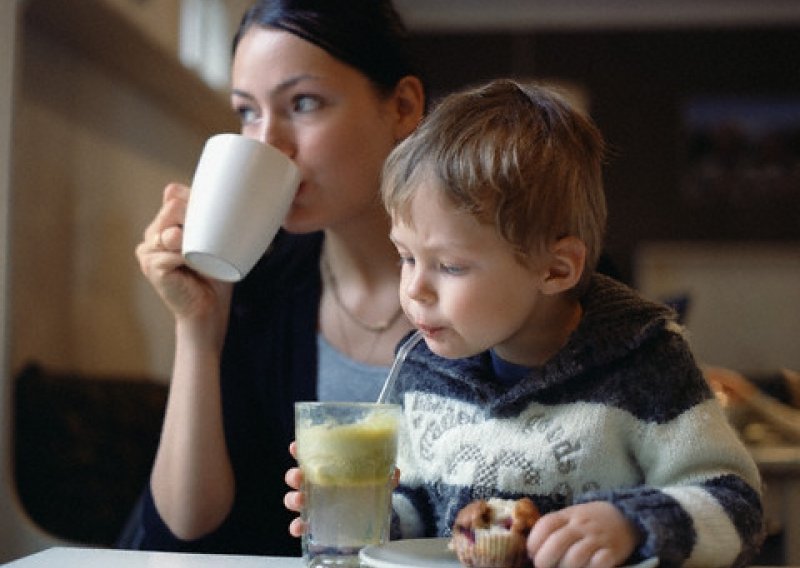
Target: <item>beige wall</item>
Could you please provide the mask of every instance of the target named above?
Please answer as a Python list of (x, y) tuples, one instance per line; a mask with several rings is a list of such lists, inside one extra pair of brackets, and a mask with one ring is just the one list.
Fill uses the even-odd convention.
[(180, 23), (180, 0), (103, 0), (107, 3), (120, 11), (146, 33), (154, 41), (172, 53), (178, 53), (178, 31)]
[(172, 322), (139, 272), (133, 252), (143, 230), (159, 205), (163, 186), (171, 180), (188, 181), (205, 135), (170, 112), (149, 94), (95, 64), (81, 52), (71, 50), (39, 28), (26, 26), (21, 38), (19, 97), (15, 112), (10, 241), (10, 365), (13, 373), (32, 359), (52, 368), (91, 373), (167, 377), (171, 364)]
[[(182, 114), (180, 105), (196, 109), (191, 92), (183, 99), (164, 101), (163, 92), (152, 93), (101, 64), (110, 58), (87, 56), (86, 47), (63, 42), (71, 34), (51, 29), (48, 19), (83, 18), (93, 10), (72, 17), (59, 6), (62, 0), (19, 1), (22, 10), (35, 5), (39, 26), (24, 22), (19, 37), (19, 68), (15, 82), (18, 99), (15, 109), (9, 215), (7, 317), (8, 365), (13, 375), (32, 360), (51, 368), (93, 374), (148, 376), (166, 380), (170, 370), (173, 344), (172, 321), (139, 271), (133, 252), (144, 228), (159, 207), (163, 185), (173, 180), (188, 182), (204, 138), (223, 121), (192, 124), (193, 110)], [(101, 0), (131, 21), (161, 52), (177, 57), (181, 0)], [(232, 33), (249, 0), (225, 0)], [(98, 37), (88, 49), (117, 49), (124, 55), (127, 46)], [(155, 67), (151, 75), (170, 73)]]
[[(85, 0), (64, 10), (64, 0), (0, 0), (0, 365), (0, 563), (60, 542), (31, 523), (20, 505), (14, 486), (11, 426), (13, 422), (12, 377), (30, 360), (54, 369), (89, 374), (147, 377), (167, 381), (171, 364), (173, 341), (172, 321), (139, 270), (133, 252), (145, 226), (159, 208), (163, 185), (174, 180), (188, 182), (204, 139), (212, 132), (236, 127), (220, 99), (190, 73), (177, 73), (177, 0)], [(133, 33), (119, 22), (110, 27), (107, 13), (94, 21), (84, 16), (94, 14), (102, 1), (115, 6), (144, 34)]]
[(9, 242), (12, 148), (12, 137), (15, 85), (15, 62), (17, 54), (17, 0), (0, 2), (0, 370), (0, 452), (0, 564), (32, 551), (60, 543), (39, 529), (28, 519), (20, 504), (13, 482), (11, 450), (14, 446), (11, 431), (13, 417), (11, 396), (13, 392), (8, 370), (8, 341), (11, 334), (9, 311), (10, 304), (9, 287), (10, 266), (8, 261)]
[(651, 242), (638, 246), (635, 265), (637, 287), (648, 297), (659, 300), (686, 295), (690, 300), (686, 321), (691, 345), (696, 359), (706, 364), (723, 366), (755, 374), (766, 374), (781, 368), (800, 369), (800, 350), (797, 345), (800, 334), (800, 251), (800, 244), (753, 243)]

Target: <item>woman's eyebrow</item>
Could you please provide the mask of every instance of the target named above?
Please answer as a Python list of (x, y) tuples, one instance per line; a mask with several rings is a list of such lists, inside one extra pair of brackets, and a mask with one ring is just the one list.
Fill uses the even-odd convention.
[(246, 99), (250, 100), (254, 100), (255, 97), (249, 93), (245, 91), (238, 89), (232, 89), (231, 91), (231, 95), (237, 96)]
[[(267, 96), (270, 98), (274, 97), (290, 89), (303, 81), (317, 81), (321, 79), (319, 76), (311, 74), (303, 73), (288, 78), (274, 86), (267, 92)], [(256, 98), (255, 96), (244, 90), (233, 88), (231, 94), (252, 100)]]

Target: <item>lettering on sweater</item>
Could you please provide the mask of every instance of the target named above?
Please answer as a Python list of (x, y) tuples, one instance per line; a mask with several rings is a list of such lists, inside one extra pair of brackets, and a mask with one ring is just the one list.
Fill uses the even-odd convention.
[[(442, 435), (456, 427), (468, 424), (478, 424), (484, 421), (483, 414), (476, 409), (469, 413), (463, 408), (457, 408), (445, 399), (428, 395), (416, 395), (411, 406), (413, 419), (411, 424), (416, 431), (423, 427), (423, 432), (420, 438), (419, 451), (421, 456), (426, 459), (433, 459), (435, 455), (434, 444)], [(427, 424), (422, 424), (423, 417), (427, 420)]]
[(562, 425), (554, 423), (553, 418), (542, 414), (536, 414), (526, 419), (522, 429), (523, 434), (530, 434), (537, 432), (543, 436), (545, 440), (550, 446), (551, 451), (556, 461), (558, 471), (563, 474), (568, 474), (575, 470), (577, 462), (571, 457), (581, 450), (580, 441), (565, 439), (565, 431)]
[[(429, 474), (439, 476), (440, 481), (453, 486), (470, 486), (473, 498), (489, 498), (500, 491), (548, 495), (557, 503), (568, 506), (579, 494), (599, 488), (601, 484), (586, 478), (585, 458), (580, 429), (572, 430), (561, 420), (535, 406), (511, 419), (488, 418), (481, 407), (429, 393), (414, 392), (406, 394), (405, 405), (415, 459), (424, 462)], [(454, 435), (442, 440), (451, 431)]]

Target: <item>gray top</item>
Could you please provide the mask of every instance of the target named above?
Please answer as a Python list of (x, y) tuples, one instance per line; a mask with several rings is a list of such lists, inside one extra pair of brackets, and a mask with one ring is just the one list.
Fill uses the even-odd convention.
[(318, 401), (354, 401), (373, 402), (377, 400), (384, 382), (389, 371), (389, 367), (368, 365), (351, 359), (334, 348), (322, 335), (318, 333), (317, 337), (318, 353)]

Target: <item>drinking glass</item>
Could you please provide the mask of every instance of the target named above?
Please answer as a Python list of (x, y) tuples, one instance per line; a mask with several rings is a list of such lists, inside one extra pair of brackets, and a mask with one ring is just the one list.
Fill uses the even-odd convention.
[(400, 405), (376, 403), (319, 402), (299, 402), (294, 404), (298, 463), (304, 475), (305, 508), (302, 514), (307, 528), (302, 540), (303, 556), (308, 566), (359, 567), (359, 550), (366, 546), (385, 544), (389, 537), (392, 492), (397, 449), (398, 431), (401, 414)]

